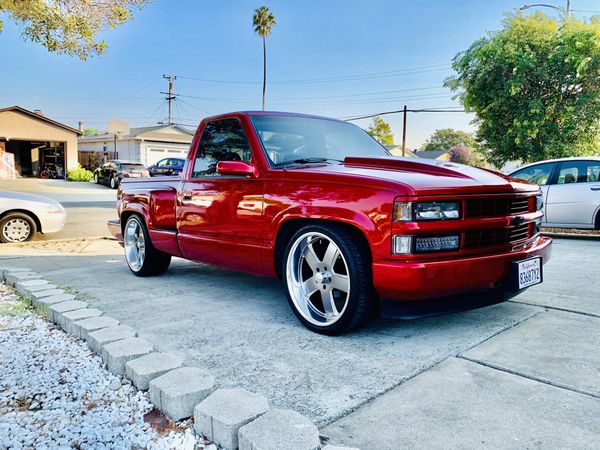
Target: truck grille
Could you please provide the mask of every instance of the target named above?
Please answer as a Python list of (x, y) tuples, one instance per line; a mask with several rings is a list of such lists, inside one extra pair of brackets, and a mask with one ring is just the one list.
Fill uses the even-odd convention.
[(532, 236), (531, 231), (530, 224), (526, 224), (512, 228), (502, 228), (490, 229), (472, 230), (466, 231), (464, 234), (463, 249), (474, 249), (483, 247), (496, 246), (516, 243)]
[(509, 198), (487, 199), (470, 199), (465, 201), (465, 218), (499, 217), (504, 216), (531, 212), (531, 206), (530, 197), (524, 198)]

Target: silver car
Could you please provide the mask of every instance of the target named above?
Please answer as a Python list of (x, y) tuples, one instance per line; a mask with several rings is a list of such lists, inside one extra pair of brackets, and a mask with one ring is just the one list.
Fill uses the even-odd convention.
[(545, 214), (542, 225), (546, 227), (600, 229), (600, 157), (579, 157), (551, 160), (530, 164), (521, 168), (510, 174), (511, 177), (518, 178), (538, 184), (543, 192), (545, 204), (544, 209)]
[(64, 227), (67, 216), (66, 211), (59, 202), (50, 198), (31, 194), (18, 192), (0, 191), (0, 242), (7, 243), (15, 243), (27, 241), (33, 238), (36, 232), (47, 233), (58, 232)]

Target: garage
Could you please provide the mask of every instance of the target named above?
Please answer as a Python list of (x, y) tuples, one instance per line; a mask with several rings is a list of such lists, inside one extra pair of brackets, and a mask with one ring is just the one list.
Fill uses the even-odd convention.
[(73, 168), (77, 165), (77, 138), (82, 133), (78, 130), (44, 116), (41, 112), (33, 112), (18, 106), (13, 106), (8, 108), (0, 109), (0, 166), (0, 173), (3, 178), (32, 177), (43, 175), (53, 178), (64, 178), (66, 170)]

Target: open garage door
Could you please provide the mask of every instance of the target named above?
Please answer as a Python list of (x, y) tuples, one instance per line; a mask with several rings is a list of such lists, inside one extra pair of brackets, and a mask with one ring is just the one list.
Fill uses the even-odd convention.
[(42, 169), (49, 168), (55, 178), (64, 178), (64, 172), (65, 162), (64, 158), (65, 152), (65, 143), (61, 142), (50, 142), (19, 140), (10, 140), (5, 143), (5, 152), (14, 154), (14, 162), (16, 170), (18, 176), (38, 176)]

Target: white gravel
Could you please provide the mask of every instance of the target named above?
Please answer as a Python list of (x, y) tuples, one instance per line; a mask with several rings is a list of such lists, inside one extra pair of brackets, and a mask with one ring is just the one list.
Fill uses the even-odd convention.
[(127, 380), (114, 376), (103, 368), (101, 358), (94, 354), (85, 343), (70, 336), (50, 324), (31, 310), (16, 296), (11, 288), (0, 283), (0, 448), (66, 449), (198, 449), (217, 450), (216, 445), (207, 443), (193, 432), (191, 420), (171, 424), (170, 432), (159, 433), (143, 420), (143, 415), (153, 409), (147, 394), (137, 391)]

